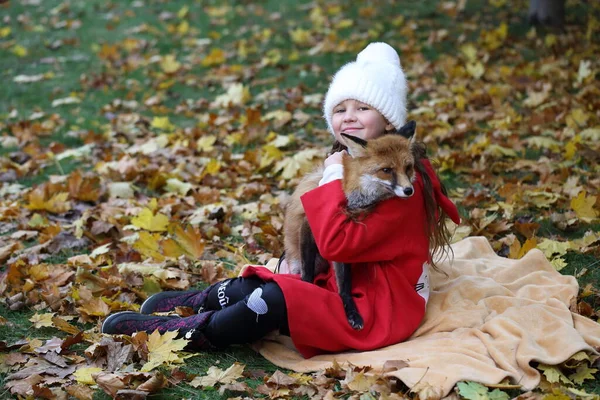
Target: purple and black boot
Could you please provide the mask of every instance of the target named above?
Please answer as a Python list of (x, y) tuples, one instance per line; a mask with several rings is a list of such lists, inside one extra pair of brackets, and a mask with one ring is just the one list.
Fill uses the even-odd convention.
[(191, 340), (185, 348), (192, 351), (205, 350), (209, 350), (214, 348), (204, 335), (202, 331), (206, 326), (214, 311), (210, 311), (183, 318), (178, 316), (157, 316), (145, 315), (129, 311), (124, 311), (113, 314), (107, 317), (103, 323), (101, 328), (101, 332), (107, 334), (120, 334), (131, 335), (136, 332), (144, 331), (150, 334), (156, 330), (162, 334), (168, 331), (178, 331), (177, 338), (183, 338)]
[(203, 311), (203, 307), (211, 290), (217, 285), (224, 281), (219, 281), (203, 290), (177, 291), (167, 291), (156, 293), (145, 300), (141, 306), (140, 313), (145, 314), (151, 314), (157, 312), (167, 312), (172, 311), (177, 307), (191, 307), (195, 313), (199, 313)]

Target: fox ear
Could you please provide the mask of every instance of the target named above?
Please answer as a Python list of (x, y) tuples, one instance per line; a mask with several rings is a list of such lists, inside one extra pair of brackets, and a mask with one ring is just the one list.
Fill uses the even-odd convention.
[(367, 146), (367, 141), (358, 137), (342, 133), (341, 135), (345, 138), (346, 145), (348, 149), (349, 154), (353, 157), (359, 157), (363, 155)]
[(408, 139), (412, 142), (414, 139), (414, 137), (416, 129), (416, 123), (413, 119), (403, 126), (394, 133), (402, 136)]

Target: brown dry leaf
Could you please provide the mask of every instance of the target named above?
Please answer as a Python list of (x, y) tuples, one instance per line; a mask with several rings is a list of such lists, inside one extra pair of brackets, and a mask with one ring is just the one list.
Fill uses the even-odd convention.
[(0, 249), (0, 263), (2, 263), (8, 259), (15, 251), (22, 248), (23, 247), (20, 242), (15, 242), (11, 243), (7, 244), (9, 245), (1, 246)]
[(197, 259), (201, 258), (205, 248), (205, 243), (200, 231), (189, 224), (185, 229), (180, 225), (175, 225), (172, 234), (175, 241), (179, 244), (186, 254), (193, 258)]
[(64, 332), (75, 335), (80, 334), (81, 330), (75, 326), (69, 323), (65, 320), (62, 318), (58, 316), (54, 316), (51, 320), (54, 327)]
[(383, 371), (388, 372), (399, 370), (408, 367), (409, 365), (406, 361), (402, 360), (389, 360), (384, 363), (383, 367)]
[(282, 386), (288, 386), (293, 385), (297, 383), (297, 379), (290, 376), (284, 373), (279, 370), (276, 370), (274, 374), (265, 382), (269, 385)]
[(169, 383), (167, 379), (162, 373), (157, 373), (152, 376), (146, 381), (138, 386), (136, 390), (142, 391), (150, 393), (155, 393), (161, 389), (168, 386)]
[(79, 400), (93, 400), (94, 395), (95, 391), (91, 388), (89, 386), (77, 384), (66, 386), (65, 390), (69, 395), (74, 397)]
[(39, 186), (30, 192), (27, 199), (28, 203), (26, 207), (32, 210), (44, 210), (53, 213), (60, 214), (70, 210), (71, 206), (67, 200), (70, 194), (66, 192), (56, 193), (50, 196), (47, 192), (46, 186)]
[(118, 375), (113, 373), (99, 372), (94, 375), (94, 379), (96, 383), (103, 391), (109, 395), (114, 398), (118, 390), (124, 389), (126, 386)]

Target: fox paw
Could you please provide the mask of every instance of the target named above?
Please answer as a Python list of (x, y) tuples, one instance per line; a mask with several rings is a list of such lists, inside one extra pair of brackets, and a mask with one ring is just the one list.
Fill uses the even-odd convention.
[(352, 312), (347, 315), (347, 317), (348, 321), (352, 328), (356, 330), (360, 330), (363, 329), (364, 323), (362, 318), (358, 312)]

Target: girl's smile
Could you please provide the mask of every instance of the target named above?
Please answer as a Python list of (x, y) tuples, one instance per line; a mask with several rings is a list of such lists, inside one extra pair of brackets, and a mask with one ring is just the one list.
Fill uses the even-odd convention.
[(361, 138), (367, 140), (375, 138), (383, 134), (386, 130), (393, 129), (393, 126), (386, 121), (382, 114), (372, 107), (357, 100), (350, 99), (340, 102), (333, 110), (332, 121), (332, 125), (337, 141), (345, 142), (341, 137), (341, 133), (350, 134)]

